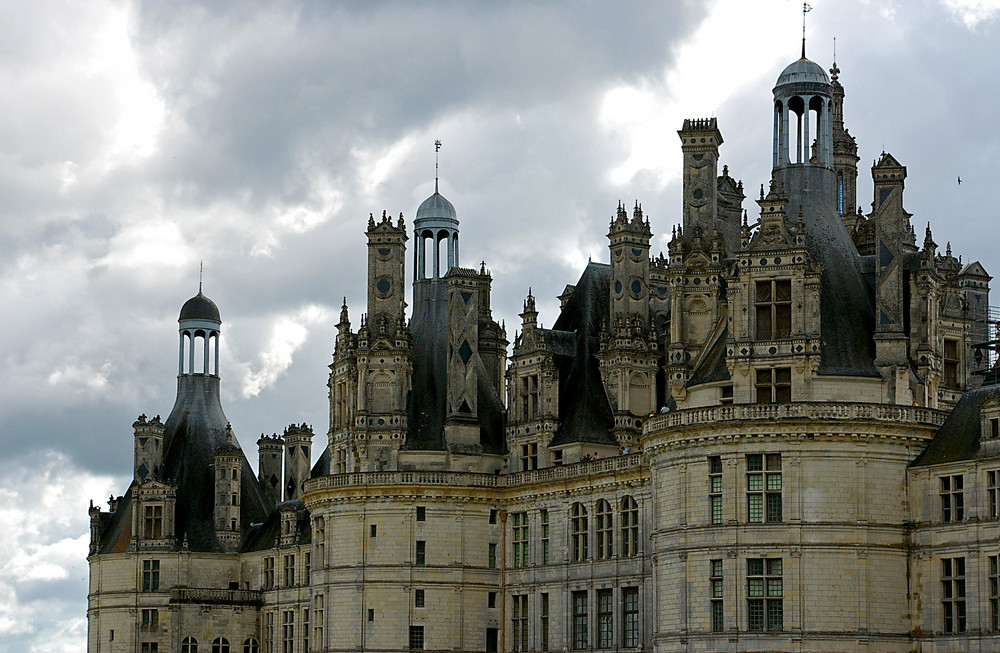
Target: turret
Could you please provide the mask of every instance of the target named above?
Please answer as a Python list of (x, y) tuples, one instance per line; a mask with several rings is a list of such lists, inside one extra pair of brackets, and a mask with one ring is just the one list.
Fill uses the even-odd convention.
[[(616, 218), (611, 221), (608, 234), (611, 263), (610, 300), (612, 320), (620, 316), (629, 319), (633, 319), (645, 329), (649, 327), (649, 302), (648, 298), (649, 262), (649, 255), (651, 232), (648, 220), (644, 219), (641, 207), (637, 201), (630, 221), (627, 210), (619, 203)], [(714, 177), (710, 188), (715, 188)]]
[(284, 501), (298, 499), (301, 495), (303, 484), (308, 477), (311, 465), (311, 443), (313, 432), (310, 426), (304, 423), (300, 425), (292, 424), (285, 429), (283, 436), (285, 451)]
[(395, 225), (384, 210), (381, 221), (377, 222), (371, 216), (366, 234), (368, 238), (368, 325), (373, 326), (383, 321), (395, 327), (404, 320), (405, 308), (404, 289), (405, 269), (405, 245), (407, 238), (402, 213)]
[(857, 165), (859, 160), (856, 141), (844, 126), (843, 104), (845, 95), (844, 88), (839, 81), (839, 69), (834, 61), (833, 67), (830, 69), (833, 101), (832, 106), (833, 164), (836, 175), (836, 204), (837, 210), (847, 228), (852, 229), (856, 219), (857, 194), (856, 190), (858, 171)]
[(220, 545), (226, 553), (238, 550), (240, 541), (241, 467), (243, 457), (242, 452), (234, 443), (232, 425), (226, 424), (226, 442), (215, 450), (213, 457), (215, 494), (215, 534)]
[(258, 480), (272, 506), (276, 504), (281, 500), (282, 484), (282, 454), (284, 446), (284, 442), (281, 437), (276, 434), (269, 436), (262, 433), (257, 442), (258, 448)]
[(142, 483), (149, 479), (159, 479), (163, 453), (163, 446), (164, 426), (161, 422), (159, 415), (148, 421), (145, 414), (141, 414), (133, 424), (134, 434), (134, 482), (138, 484)]
[(694, 234), (695, 227), (700, 227), (704, 234), (710, 234), (715, 230), (718, 207), (717, 172), (718, 174), (719, 147), (724, 141), (718, 128), (716, 118), (685, 119), (682, 128), (677, 132), (682, 142), (683, 164), (683, 231)]

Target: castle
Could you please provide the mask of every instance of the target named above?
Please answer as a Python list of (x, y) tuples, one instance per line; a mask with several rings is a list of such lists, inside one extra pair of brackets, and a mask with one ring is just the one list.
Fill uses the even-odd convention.
[[(902, 198), (907, 168), (886, 152), (871, 167), (874, 190), (870, 213), (857, 208), (858, 147), (844, 125), (844, 90), (835, 64), (829, 75), (803, 52), (779, 77), (773, 91), (772, 177), (749, 212), (743, 187), (718, 160), (723, 137), (715, 119), (685, 120), (679, 133), (684, 170), (682, 219), (663, 254), (649, 251), (653, 228), (640, 206), (618, 206), (608, 226), (609, 263), (591, 262), (560, 295), (561, 311), (551, 328), (542, 328), (529, 292), (513, 342), (491, 313), (489, 270), (460, 267), (458, 213), (438, 191), (420, 205), (409, 232), (402, 216), (368, 219), (368, 304), (355, 332), (344, 303), (330, 369), (328, 441), (312, 466), (312, 428), (302, 423), (258, 440), (259, 469), (252, 470), (223, 412), (219, 395), (220, 311), (200, 290), (179, 312), (178, 397), (167, 420), (140, 416), (134, 427), (134, 479), (106, 511), (91, 505), (89, 652), (302, 653), (313, 651), (955, 651), (1000, 649), (1000, 376), (988, 306), (989, 276), (982, 266), (940, 252), (928, 225), (919, 244)], [(412, 308), (406, 313), (407, 242), (413, 237)]]

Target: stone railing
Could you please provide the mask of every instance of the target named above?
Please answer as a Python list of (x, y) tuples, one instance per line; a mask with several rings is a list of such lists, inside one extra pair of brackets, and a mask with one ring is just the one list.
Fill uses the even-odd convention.
[(556, 466), (535, 470), (512, 473), (504, 476), (505, 486), (510, 487), (591, 477), (599, 475), (638, 468), (643, 465), (643, 456), (637, 452), (625, 455), (615, 456), (565, 465)]
[(262, 605), (262, 592), (258, 590), (232, 589), (204, 588), (176, 588), (171, 591), (170, 603), (177, 603), (244, 605)]
[(321, 489), (347, 487), (417, 485), (433, 485), (496, 488), (502, 486), (500, 475), (469, 472), (435, 471), (388, 471), (386, 472), (361, 472), (324, 476), (307, 480), (304, 488), (305, 492)]
[(642, 453), (631, 454), (502, 475), (470, 472), (415, 471), (363, 472), (323, 476), (305, 481), (305, 492), (323, 489), (373, 486), (429, 485), (468, 487), (501, 488), (589, 477), (639, 468), (643, 463)]
[(817, 402), (809, 403), (728, 405), (680, 410), (647, 418), (644, 427), (644, 435), (675, 427), (692, 426), (730, 421), (822, 420), (869, 421), (941, 426), (948, 414), (944, 411), (926, 408), (892, 405), (850, 403)]

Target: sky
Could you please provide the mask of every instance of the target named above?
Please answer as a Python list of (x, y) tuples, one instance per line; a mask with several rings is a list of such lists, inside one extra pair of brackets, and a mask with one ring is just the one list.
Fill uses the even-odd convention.
[[(653, 253), (663, 251), (672, 226), (680, 222), (680, 127), (684, 118), (717, 117), (722, 134), (721, 161), (747, 187), (747, 211), (770, 172), (771, 88), (782, 68), (800, 56), (803, 7), (790, 0), (687, 2), (344, 2), (135, 3), (125, 0), (0, 2), (0, 117), (0, 405), (0, 651), (78, 652), (86, 649), (88, 503), (124, 493), (131, 477), (132, 423), (139, 413), (168, 415), (176, 391), (177, 311), (197, 290), (202, 263), (204, 291), (222, 310), (222, 405), (253, 464), (256, 438), (295, 422), (313, 424), (315, 456), (327, 444), (326, 382), (341, 302), (347, 300), (355, 329), (364, 310), (368, 214), (403, 215), (407, 223), (434, 186), (434, 141), (440, 139), (440, 189), (459, 212), (463, 267), (486, 265), (494, 277), (492, 309), (513, 340), (523, 299), (531, 287), (544, 326), (555, 322), (561, 289), (576, 281), (588, 259), (607, 261), (607, 225), (619, 202), (641, 202), (654, 230)], [(835, 55), (846, 91), (845, 123), (859, 143), (859, 204), (871, 207), (871, 163), (885, 150), (909, 168), (904, 201), (918, 235), (929, 222), (941, 247), (1000, 272), (991, 177), (999, 159), (1000, 0), (814, 0), (806, 18), (807, 56), (829, 69)]]

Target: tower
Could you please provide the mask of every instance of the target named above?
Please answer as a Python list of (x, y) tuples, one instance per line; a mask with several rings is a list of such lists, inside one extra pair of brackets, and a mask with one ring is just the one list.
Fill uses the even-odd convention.
[(368, 240), (368, 294), (367, 313), (369, 326), (383, 323), (394, 327), (404, 322), (405, 308), (404, 289), (405, 269), (405, 245), (407, 238), (402, 213), (396, 226), (383, 210), (382, 219), (377, 223), (370, 214), (368, 229), (366, 233)]
[(269, 506), (273, 506), (281, 500), (282, 490), (282, 453), (284, 442), (281, 437), (276, 434), (269, 436), (262, 433), (257, 442), (258, 448), (258, 480), (267, 497)]
[(240, 494), (242, 451), (233, 444), (233, 432), (230, 424), (226, 425), (226, 442), (215, 450), (213, 457), (215, 484), (215, 532), (218, 542), (226, 552), (234, 552), (238, 549), (240, 541)]
[(678, 133), (682, 143), (683, 163), (683, 226), (686, 233), (694, 233), (696, 227), (700, 227), (705, 236), (713, 233), (717, 225), (718, 206), (717, 179), (719, 153), (718, 148), (724, 141), (717, 125), (717, 121), (715, 117), (704, 119), (685, 119), (682, 128)]
[(840, 70), (835, 62), (830, 70), (832, 90), (832, 109), (833, 165), (836, 175), (836, 207), (847, 229), (853, 229), (856, 218), (855, 208), (857, 204), (856, 188), (858, 171), (857, 166), (859, 159), (857, 152), (857, 144), (844, 125), (844, 89), (839, 80)]
[(285, 429), (283, 436), (285, 449), (284, 462), (285, 466), (284, 489), (284, 502), (300, 498), (304, 481), (308, 478), (311, 464), (311, 442), (313, 435), (311, 427), (304, 423), (300, 425), (292, 424)]
[(160, 467), (162, 463), (164, 427), (158, 415), (149, 421), (143, 413), (133, 424), (134, 434), (134, 479), (136, 483), (141, 483), (149, 479), (158, 479), (160, 475)]

